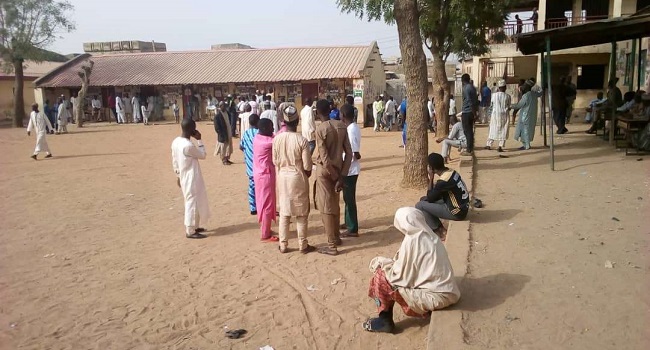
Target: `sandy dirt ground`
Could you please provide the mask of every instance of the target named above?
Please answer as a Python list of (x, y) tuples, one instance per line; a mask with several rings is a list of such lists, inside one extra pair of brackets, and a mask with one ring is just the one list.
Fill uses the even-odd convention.
[[(177, 125), (91, 125), (79, 130), (72, 126), (68, 135), (47, 136), (55, 158), (35, 161), (29, 158), (35, 143), (34, 136), (27, 138), (24, 130), (0, 129), (0, 180), (2, 232), (0, 242), (0, 349), (256, 349), (267, 344), (279, 349), (425, 349), (428, 320), (407, 318), (399, 310), (396, 314), (399, 335), (374, 335), (361, 330), (361, 322), (377, 311), (367, 295), (370, 259), (376, 256), (393, 256), (403, 236), (391, 226), (395, 209), (412, 204), (423, 193), (399, 189), (404, 150), (398, 148), (400, 132), (374, 134), (370, 128), (362, 131), (362, 172), (357, 189), (362, 237), (345, 241), (339, 256), (279, 254), (277, 245), (260, 243), (257, 220), (249, 215), (247, 203), (247, 182), (241, 152), (235, 152), (234, 165), (226, 168), (212, 154), (216, 137), (211, 124), (199, 123), (210, 155), (201, 163), (213, 217), (207, 226), (209, 237), (203, 240), (189, 240), (184, 237), (182, 199), (171, 168), (170, 143), (180, 133)], [(310, 216), (310, 243), (320, 247), (327, 244), (318, 212)], [(224, 328), (249, 330), (243, 339), (231, 340), (224, 337)], [(290, 248), (298, 248), (295, 238), (290, 241)]]
[[(35, 142), (21, 130), (0, 129), (0, 192), (4, 198), (0, 207), (0, 349), (255, 349), (268, 344), (278, 349), (425, 349), (429, 320), (407, 318), (397, 310), (398, 335), (374, 335), (361, 330), (360, 323), (376, 310), (367, 295), (368, 261), (376, 255), (393, 256), (402, 237), (391, 225), (396, 208), (413, 204), (421, 192), (400, 189), (402, 155), (398, 133), (376, 134), (365, 128), (362, 133), (362, 170), (358, 190), (362, 237), (346, 240), (339, 257), (278, 253), (276, 245), (260, 243), (256, 219), (248, 215), (244, 169), (241, 152), (235, 153), (233, 166), (225, 167), (211, 155), (216, 137), (212, 125), (200, 123), (210, 155), (202, 165), (212, 212), (208, 240), (185, 240), (182, 223), (182, 200), (171, 169), (169, 144), (179, 131), (176, 125), (92, 125), (65, 135), (48, 137), (55, 159), (34, 161), (28, 158)], [(557, 172), (549, 172), (548, 151), (538, 148), (528, 152), (508, 151), (503, 159), (493, 151), (478, 150), (475, 191), (486, 207), (472, 212), (470, 276), (459, 276), (463, 297), (449, 312), (462, 313), (466, 347), (480, 349), (642, 349), (649, 341), (648, 215), (650, 157), (626, 157), (594, 137), (576, 133), (557, 138)], [(310, 216), (310, 243), (320, 246), (326, 243), (318, 211)], [(224, 329), (246, 328), (249, 333), (242, 340), (225, 339)], [(488, 130), (478, 127), (477, 146), (483, 145)], [(520, 146), (511, 140), (507, 146), (511, 149)], [(298, 248), (294, 238), (289, 247)], [(614, 269), (604, 267), (609, 260)]]
[[(556, 172), (550, 172), (548, 149), (539, 148), (543, 141), (540, 137), (533, 143), (538, 148), (525, 152), (504, 152), (508, 158), (500, 158), (495, 151), (477, 151), (475, 195), (483, 200), (485, 207), (474, 211), (471, 216), (472, 251), (470, 261), (471, 274), (461, 284), (464, 300), (456, 307), (463, 312), (466, 340), (474, 349), (646, 349), (650, 341), (650, 257), (650, 226), (647, 218), (650, 212), (650, 156), (626, 156), (598, 138), (582, 133), (587, 127), (580, 123), (567, 126), (573, 133), (556, 138)], [(483, 146), (488, 130), (480, 127), (477, 146)], [(520, 147), (519, 143), (508, 141), (508, 148)]]

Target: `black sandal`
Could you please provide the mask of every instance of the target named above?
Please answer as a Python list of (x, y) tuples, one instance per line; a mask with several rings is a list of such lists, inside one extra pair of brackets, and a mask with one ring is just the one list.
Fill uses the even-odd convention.
[(395, 326), (392, 320), (386, 322), (386, 319), (379, 317), (375, 318), (370, 318), (363, 323), (363, 327), (366, 331), (370, 332), (385, 333), (392, 333)]
[(204, 228), (198, 227), (200, 228), (196, 228), (195, 231), (195, 233), (201, 233), (206, 231), (206, 229)]
[(208, 237), (200, 233), (195, 232), (195, 233), (191, 235), (189, 235), (185, 236), (189, 239), (203, 239)]
[(247, 332), (247, 331), (243, 329), (237, 329), (239, 330), (234, 330), (226, 331), (226, 337), (227, 337), (231, 339), (238, 339), (242, 336), (248, 333)]
[(307, 247), (301, 250), (300, 249), (300, 253), (305, 254), (316, 251), (316, 248), (314, 246), (308, 245)]
[(333, 256), (334, 256), (338, 255), (338, 250), (335, 248), (324, 248), (317, 251), (321, 254), (323, 254)]

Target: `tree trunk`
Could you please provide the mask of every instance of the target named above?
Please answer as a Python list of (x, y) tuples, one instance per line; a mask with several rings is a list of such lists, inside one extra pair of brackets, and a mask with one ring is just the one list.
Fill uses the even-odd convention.
[(433, 66), (433, 77), (432, 81), (433, 85), (433, 90), (437, 123), (436, 138), (444, 137), (448, 136), (449, 130), (449, 105), (450, 91), (446, 73), (445, 61), (438, 52), (437, 48), (433, 47), (430, 50), (434, 57)]
[(407, 133), (405, 151), (404, 175), (401, 186), (412, 188), (418, 188), (425, 187), (428, 183), (427, 161), (428, 151), (427, 124), (427, 87), (428, 83), (426, 62), (420, 30), (418, 0), (395, 0), (394, 11), (399, 36), (400, 48), (406, 81), (407, 111), (406, 115)]
[(84, 112), (84, 104), (87, 91), (88, 87), (88, 82), (86, 81), (82, 81), (81, 89), (79, 91), (77, 95), (77, 107), (76, 105), (77, 112), (76, 110), (77, 118), (77, 127), (81, 128), (82, 126), (83, 128)]
[(13, 60), (14, 71), (15, 75), (14, 94), (14, 127), (23, 127), (23, 121), (25, 118), (25, 113), (23, 92), (24, 88), (23, 59)]

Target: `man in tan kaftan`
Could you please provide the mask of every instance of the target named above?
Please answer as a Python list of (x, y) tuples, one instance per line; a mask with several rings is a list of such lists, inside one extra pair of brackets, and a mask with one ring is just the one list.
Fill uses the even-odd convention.
[(337, 246), (342, 244), (339, 231), (340, 217), (340, 192), (343, 187), (343, 179), (348, 173), (353, 155), (348, 137), (346, 126), (339, 120), (329, 120), (330, 109), (328, 100), (320, 100), (317, 104), (317, 113), (322, 122), (316, 129), (317, 161), (317, 170), (315, 186), (315, 200), (316, 208), (320, 211), (328, 240), (329, 247), (318, 252), (334, 256), (338, 254)]
[(280, 251), (285, 254), (288, 249), (288, 236), (291, 216), (296, 217), (296, 224), (299, 243), (299, 249), (301, 253), (308, 253), (314, 251), (314, 247), (309, 245), (307, 240), (308, 216), (310, 211), (309, 194), (309, 179), (311, 175), (312, 165), (311, 155), (308, 142), (301, 134), (297, 133), (297, 128), (299, 117), (297, 110), (294, 105), (285, 105), (281, 111), (286, 127), (286, 131), (279, 134), (273, 139), (273, 162), (277, 170), (276, 184), (278, 191), (278, 200), (280, 216), (279, 229)]

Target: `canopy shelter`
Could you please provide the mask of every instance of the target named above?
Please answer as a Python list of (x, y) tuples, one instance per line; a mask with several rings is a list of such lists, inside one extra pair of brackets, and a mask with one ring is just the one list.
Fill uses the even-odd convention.
[[(636, 49), (638, 40), (639, 57), (641, 53), (641, 39), (650, 36), (650, 7), (647, 7), (630, 16), (608, 19), (570, 26), (520, 34), (517, 38), (517, 48), (525, 55), (542, 54), (542, 85), (547, 87), (549, 110), (552, 111), (551, 64), (551, 52), (560, 50), (593, 45), (612, 43), (609, 75), (610, 81), (615, 78), (617, 41), (634, 40), (632, 47), (632, 56)], [(549, 122), (551, 162), (551, 170), (554, 170), (554, 147), (552, 123)], [(612, 112), (611, 129), (609, 135), (610, 143), (614, 144), (614, 134), (613, 130), (616, 123), (615, 108)], [(546, 123), (544, 122), (544, 129), (546, 128)], [(639, 78), (639, 87), (641, 83)]]

